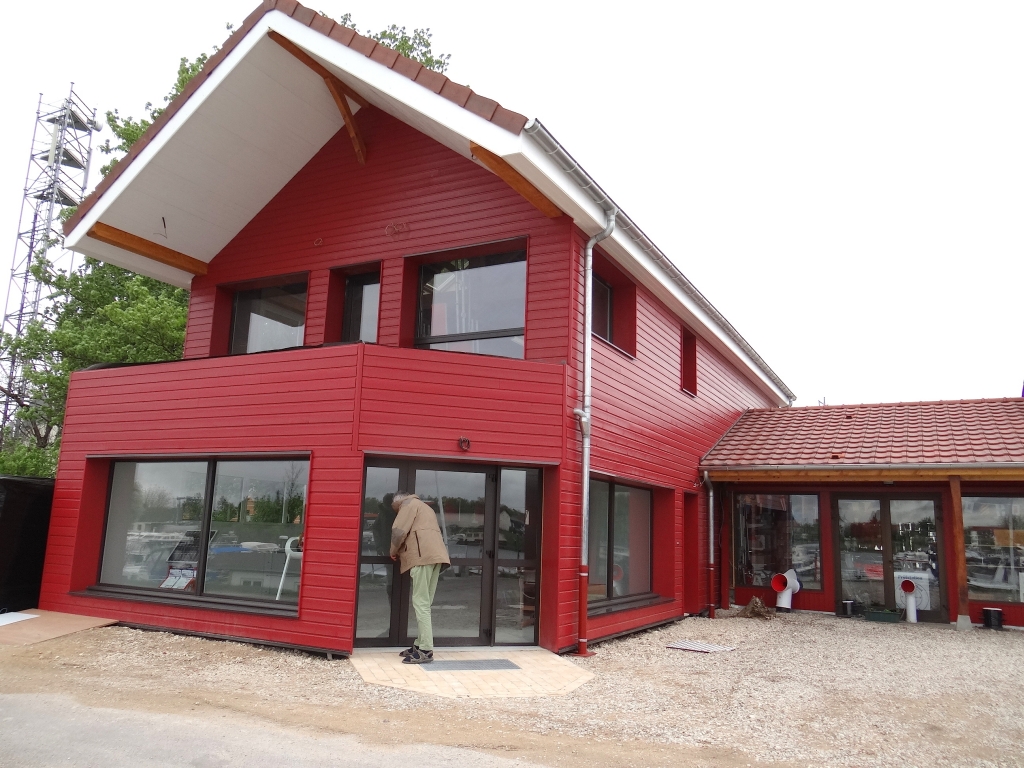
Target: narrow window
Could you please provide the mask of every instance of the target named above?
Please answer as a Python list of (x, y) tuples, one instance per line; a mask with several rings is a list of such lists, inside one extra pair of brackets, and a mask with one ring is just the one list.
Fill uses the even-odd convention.
[(755, 494), (737, 494), (735, 498), (737, 529), (736, 585), (742, 586), (769, 587), (773, 575), (795, 569), (803, 589), (820, 590), (822, 586), (818, 497), (813, 495)]
[(614, 344), (613, 335), (613, 290), (611, 286), (595, 274), (593, 280), (593, 292), (592, 333)]
[(156, 462), (118, 461), (114, 462), (100, 579), (101, 584), (140, 589), (163, 595), (192, 596), (212, 595), (231, 599), (296, 604), (298, 599), (309, 463), (305, 460), (254, 460), (250, 461)]
[(514, 358), (524, 358), (525, 295), (526, 291), (526, 255), (524, 251), (503, 254), (459, 259), (423, 265), (420, 269), (419, 291), (415, 345), (422, 348), (493, 355)]
[(230, 354), (241, 354), (302, 346), (304, 339), (307, 286), (306, 281), (287, 284), (239, 291), (234, 295)]
[(684, 328), (682, 330), (681, 355), (681, 385), (683, 390), (692, 395), (697, 395), (697, 339), (695, 334)]
[(650, 491), (592, 479), (590, 485), (589, 564), (590, 572), (588, 602), (646, 594), (652, 592), (652, 508)]
[(345, 291), (341, 342), (354, 342), (361, 341), (376, 344), (380, 289), (380, 278), (378, 272), (374, 272), (347, 276), (345, 282)]

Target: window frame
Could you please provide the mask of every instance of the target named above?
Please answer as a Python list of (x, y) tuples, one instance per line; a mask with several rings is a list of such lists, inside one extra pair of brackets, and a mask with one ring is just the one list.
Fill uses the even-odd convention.
[[(981, 493), (975, 491), (968, 496), (966, 491), (961, 493), (961, 512), (962, 514), (963, 502), (967, 499), (1024, 499), (1024, 490), (1019, 489), (1014, 491), (1008, 491), (1004, 493), (992, 492)], [(972, 597), (971, 592), (971, 587), (968, 583), (968, 603), (991, 603), (997, 605), (1024, 606), (1024, 599), (1015, 601), (1003, 600), (981, 597)], [(964, 521), (963, 529), (964, 537), (965, 567), (968, 567), (966, 563), (967, 539), (968, 527)]]
[[(253, 598), (202, 594), (209, 552), (209, 531), (212, 525), (212, 512), (217, 463), (222, 462), (306, 461), (312, 470), (312, 452), (281, 454), (199, 454), (123, 456), (102, 457), (108, 461), (108, 475), (100, 549), (94, 583), (79, 594), (116, 597), (135, 601), (194, 607), (204, 607), (243, 613), (298, 618), (303, 580), (304, 558), (299, 563), (300, 572), (299, 593), (295, 603), (284, 603)], [(101, 581), (110, 515), (115, 466), (118, 462), (163, 464), (206, 462), (207, 472), (204, 488), (204, 504), (200, 526), (200, 541), (207, 544), (200, 547), (195, 576), (197, 588), (195, 594), (178, 594), (157, 588), (111, 584)], [(310, 471), (307, 477), (306, 505), (303, 514), (303, 538), (307, 529)]]
[(681, 330), (681, 344), (680, 348), (681, 356), (681, 391), (695, 398), (698, 392), (697, 347), (697, 335), (682, 325)]
[[(221, 285), (217, 288), (228, 293), (228, 307), (226, 347), (226, 356), (237, 356), (302, 348), (305, 344), (305, 338), (308, 325), (310, 283), (308, 271), (274, 276), (262, 279)], [(237, 316), (238, 298), (240, 294), (270, 288), (291, 286), (301, 284), (305, 284), (305, 304), (303, 314), (303, 337), (299, 344), (275, 349), (242, 352), (233, 350)]]
[(614, 316), (615, 290), (611, 284), (600, 276), (596, 272), (592, 274), (592, 300), (596, 294), (594, 290), (598, 285), (602, 286), (607, 293), (607, 322), (605, 330), (606, 333), (599, 332), (594, 325), (593, 320), (595, 314), (593, 310), (596, 303), (592, 306), (591, 317), (592, 317), (591, 328), (592, 334), (597, 336), (610, 344), (614, 345)]
[[(622, 607), (633, 607), (635, 603), (646, 603), (661, 597), (654, 589), (654, 518), (655, 510), (653, 489), (645, 486), (622, 482), (599, 475), (592, 474), (588, 482), (603, 482), (609, 485), (608, 502), (605, 512), (608, 550), (605, 578), (606, 597), (587, 600), (588, 614), (601, 613), (613, 608)], [(650, 569), (649, 580), (651, 587), (650, 591), (618, 596), (613, 595), (614, 583), (613, 575), (615, 566), (614, 549), (614, 501), (617, 487), (643, 491), (649, 494), (649, 559)], [(589, 511), (588, 526), (594, 514), (592, 493), (589, 496), (591, 507)], [(588, 551), (588, 570), (591, 565)], [(590, 542), (588, 530), (588, 550)]]
[[(468, 249), (464, 255), (458, 250), (446, 253), (442, 256), (415, 263), (415, 297), (413, 309), (413, 328), (412, 347), (419, 349), (430, 349), (431, 345), (463, 341), (473, 341), (502, 338), (524, 337), (524, 358), (504, 358), (508, 359), (525, 359), (525, 325), (528, 302), (528, 249), (523, 241), (513, 241), (514, 245), (509, 249), (498, 248), (477, 252), (477, 248)], [(521, 254), (521, 258), (508, 259), (507, 263), (523, 262), (526, 269), (524, 276), (524, 287), (523, 326), (492, 330), (438, 335), (420, 336), (420, 319), (423, 312), (422, 302), (424, 284), (424, 270), (453, 261), (494, 258)], [(475, 354), (487, 356), (486, 353), (469, 352), (463, 354)]]
[[(381, 275), (380, 265), (377, 264), (375, 269), (347, 273), (343, 274), (341, 315), (339, 333), (339, 342), (344, 344), (357, 343), (378, 343), (380, 327), (380, 297)], [(375, 283), (378, 287), (377, 315), (375, 332), (373, 341), (364, 341), (358, 337), (361, 333), (361, 327), (357, 328), (357, 339), (346, 339), (346, 330), (348, 330), (348, 323), (353, 314), (349, 297), (349, 287), (356, 284), (362, 287)], [(362, 305), (360, 300), (360, 310)]]

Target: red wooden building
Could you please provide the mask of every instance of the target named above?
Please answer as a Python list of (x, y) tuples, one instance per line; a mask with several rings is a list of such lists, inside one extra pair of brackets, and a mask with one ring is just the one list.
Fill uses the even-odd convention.
[[(1024, 625), (1024, 398), (1011, 399), (813, 407), (749, 411), (744, 414), (702, 461), (720, 501), (722, 569), (731, 575), (736, 603), (744, 604), (756, 595), (772, 606), (775, 599), (769, 583), (773, 575), (794, 568), (803, 586), (793, 597), (793, 609), (834, 611), (847, 599), (858, 608), (898, 610), (905, 607), (899, 586), (903, 580), (913, 580), (920, 620), (957, 623), (959, 629), (981, 622), (983, 608), (1000, 608), (1005, 624)], [(729, 590), (723, 590), (720, 600), (728, 605)]]
[[(744, 340), (542, 126), (293, 2), (268, 0), (255, 11), (66, 224), (68, 247), (192, 291), (183, 361), (91, 369), (72, 376), (40, 607), (107, 616), (138, 625), (345, 652), (357, 645), (400, 645), (413, 636), (406, 584), (385, 555), (391, 494), (413, 490), (437, 510), (454, 563), (438, 587), (434, 630), (439, 644), (538, 644), (554, 650), (574, 648), (581, 638), (580, 604), (593, 640), (664, 622), (715, 603), (722, 590), (711, 566), (708, 506), (697, 464), (742, 412), (788, 405), (794, 396)], [(591, 429), (588, 538), (589, 580), (581, 583), (583, 426)], [(591, 335), (586, 334), (585, 250), (589, 238), (605, 229), (615, 211), (615, 228), (595, 248)], [(589, 421), (573, 413), (582, 408), (587, 340), (592, 344), (593, 403)]]

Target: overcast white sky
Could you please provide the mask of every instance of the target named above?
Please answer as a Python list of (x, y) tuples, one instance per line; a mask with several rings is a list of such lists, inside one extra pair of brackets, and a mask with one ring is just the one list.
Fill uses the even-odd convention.
[[(361, 29), (397, 24), (432, 27), (436, 50), (452, 54), (449, 76), (519, 112), (539, 118), (753, 345), (799, 397), (799, 404), (1021, 396), (1024, 366), (1024, 3), (912, 2), (546, 3), (508, 5), (459, 2), (317, 0), (310, 6), (336, 17), (348, 10)], [(179, 57), (208, 51), (254, 8), (257, 0), (36, 2), (10, 5), (8, 33), (0, 52), (0, 99), (7, 115), (0, 128), (0, 258), (5, 292), (38, 93), (59, 101), (72, 79), (87, 104), (135, 115), (168, 92)]]

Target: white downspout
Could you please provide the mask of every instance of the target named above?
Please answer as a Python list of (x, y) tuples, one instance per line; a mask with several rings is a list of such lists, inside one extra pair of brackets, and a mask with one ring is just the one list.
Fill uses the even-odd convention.
[(613, 207), (606, 212), (607, 222), (605, 229), (590, 238), (585, 249), (584, 275), (585, 287), (584, 325), (583, 396), (582, 408), (573, 409), (578, 419), (582, 438), (581, 477), (582, 486), (581, 493), (582, 519), (580, 566), (579, 622), (578, 655), (592, 655), (587, 649), (587, 605), (589, 589), (589, 487), (591, 440), (592, 380), (592, 367), (593, 275), (593, 249), (596, 244), (612, 234), (618, 210)]

